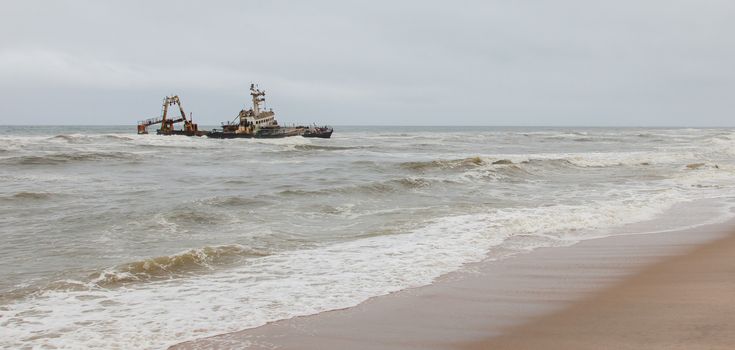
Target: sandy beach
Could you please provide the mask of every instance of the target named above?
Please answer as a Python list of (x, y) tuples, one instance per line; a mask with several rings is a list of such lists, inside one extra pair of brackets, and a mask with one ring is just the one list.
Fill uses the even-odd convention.
[[(735, 292), (733, 254), (735, 250), (734, 221), (669, 232), (621, 235), (585, 241), (568, 247), (545, 248), (500, 261), (487, 261), (466, 266), (463, 270), (445, 275), (431, 285), (372, 298), (356, 307), (270, 323), (261, 327), (178, 344), (171, 349), (213, 349), (230, 348), (271, 349), (437, 349), (660, 348), (730, 348), (735, 340), (728, 332), (735, 324), (735, 308), (729, 303)], [(645, 226), (638, 226), (628, 233), (645, 232)], [(681, 207), (681, 215), (693, 207)]]
[(467, 349), (732, 349), (735, 345), (735, 304), (732, 299), (735, 294), (735, 233), (724, 238), (697, 248), (686, 254), (670, 258), (646, 268), (641, 272), (587, 299), (574, 304), (563, 310), (519, 326), (497, 337), (471, 344), (462, 348)]

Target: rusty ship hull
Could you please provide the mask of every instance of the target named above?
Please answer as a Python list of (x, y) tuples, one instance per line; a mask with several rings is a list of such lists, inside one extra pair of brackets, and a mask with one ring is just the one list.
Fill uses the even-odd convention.
[(306, 130), (302, 135), (303, 137), (310, 138), (324, 138), (326, 139), (331, 138), (332, 132), (333, 134), (333, 129), (330, 127), (318, 127), (316, 128), (311, 128)]
[(261, 129), (253, 133), (248, 133), (246, 132), (242, 133), (221, 131), (217, 130), (208, 132), (206, 136), (210, 138), (228, 139), (239, 138), (256, 138), (260, 139), (267, 138), (281, 138), (297, 136), (302, 136), (304, 133), (304, 128), (296, 127), (278, 127), (280, 128), (266, 129)]

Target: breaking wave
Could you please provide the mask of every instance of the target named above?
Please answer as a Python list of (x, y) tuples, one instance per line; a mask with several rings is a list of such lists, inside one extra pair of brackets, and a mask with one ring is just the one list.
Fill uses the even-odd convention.
[(401, 168), (422, 173), (432, 171), (443, 171), (447, 170), (464, 171), (480, 168), (501, 168), (497, 166), (514, 166), (523, 167), (532, 166), (536, 169), (585, 168), (596, 168), (630, 166), (646, 166), (654, 164), (678, 164), (691, 159), (697, 159), (696, 155), (690, 152), (653, 154), (648, 152), (612, 152), (614, 153), (542, 154), (515, 155), (510, 154), (493, 157), (476, 157), (456, 159), (443, 159), (427, 161), (398, 163)]
[(315, 150), (334, 151), (345, 150), (360, 149), (364, 148), (366, 147), (352, 146), (332, 146), (324, 145), (302, 144), (293, 145), (293, 149), (303, 151), (311, 151)]
[(541, 168), (552, 169), (571, 168), (576, 167), (580, 167), (579, 165), (567, 159), (530, 159), (519, 162), (519, 164), (523, 166), (536, 166)]
[(583, 160), (577, 161), (573, 159), (557, 158), (529, 158), (516, 156), (515, 160), (504, 158), (490, 158), (476, 157), (457, 159), (427, 161), (423, 162), (410, 162), (400, 163), (401, 167), (412, 171), (423, 172), (434, 170), (448, 170), (463, 171), (480, 168), (486, 168), (490, 169), (494, 168), (501, 169), (510, 167), (516, 169), (527, 165), (540, 166), (545, 166), (549, 168), (572, 167), (582, 167), (595, 166), (591, 163), (585, 164)]
[(127, 136), (117, 135), (104, 135), (102, 137), (107, 139), (118, 140), (127, 141), (131, 141), (134, 139), (132, 138)]
[(439, 179), (448, 183), (461, 182), (510, 182), (515, 183), (549, 176), (557, 173), (575, 174), (588, 169), (618, 168), (631, 170), (637, 168), (666, 165), (673, 169), (682, 167), (686, 170), (703, 169), (717, 169), (717, 164), (689, 163), (701, 158), (692, 152), (677, 152), (653, 154), (649, 152), (618, 152), (604, 153), (596, 153), (542, 154), (508, 154), (491, 157), (476, 157), (452, 159), (439, 159), (427, 161), (398, 163), (398, 167), (415, 174), (430, 178), (430, 182), (435, 182)]
[(376, 193), (386, 193), (394, 191), (395, 188), (386, 183), (368, 183), (370, 184), (332, 188), (327, 188), (319, 190), (291, 190), (291, 189), (278, 192), (277, 194), (283, 196), (324, 196), (332, 194), (356, 194), (363, 193), (367, 194)]
[(715, 164), (699, 163), (690, 163), (685, 166), (685, 169), (688, 170), (709, 169), (720, 169), (719, 165)]
[(202, 200), (203, 204), (219, 207), (254, 207), (267, 205), (272, 204), (268, 202), (268, 201), (246, 197), (238, 196), (224, 196), (220, 197), (215, 197)]
[(85, 277), (80, 275), (78, 279), (61, 279), (26, 285), (0, 293), (0, 302), (8, 302), (22, 299), (30, 295), (42, 295), (47, 292), (60, 291), (70, 292), (75, 291), (80, 292), (94, 290), (101, 288), (112, 288), (141, 283), (181, 278), (215, 271), (218, 267), (237, 266), (238, 262), (248, 259), (263, 257), (271, 255), (267, 251), (255, 249), (236, 244), (209, 246), (190, 249), (171, 255), (148, 258), (92, 272)]
[(429, 187), (433, 184), (439, 181), (443, 183), (452, 182), (448, 180), (441, 180), (416, 177), (406, 177), (379, 182), (373, 182), (359, 185), (339, 187), (320, 189), (322, 190), (283, 190), (277, 194), (284, 196), (309, 196), (320, 195), (341, 194), (345, 195), (356, 194), (382, 194), (394, 192), (398, 192), (409, 189), (417, 189)]
[(480, 157), (472, 157), (468, 158), (445, 160), (439, 160), (416, 162), (408, 162), (400, 163), (401, 168), (417, 171), (422, 171), (436, 169), (464, 169), (474, 167), (485, 164), (485, 160)]
[(49, 137), (48, 140), (55, 141), (62, 141), (72, 143), (78, 143), (81, 141), (85, 141), (89, 140), (89, 137), (80, 135), (70, 135), (60, 134), (62, 135), (58, 135), (51, 137)]
[(113, 287), (123, 284), (181, 277), (198, 273), (209, 270), (213, 270), (218, 266), (233, 264), (247, 258), (261, 257), (269, 255), (268, 253), (236, 244), (231, 245), (211, 246), (187, 250), (173, 255), (154, 257), (117, 266), (92, 275), (91, 279), (93, 284), (102, 287)]
[(134, 139), (126, 136), (112, 134), (92, 135), (68, 134), (60, 134), (55, 136), (48, 138), (48, 140), (57, 141), (61, 141), (74, 144), (86, 143), (90, 143), (98, 140), (105, 141), (111, 140), (120, 141), (130, 141)]
[(64, 152), (58, 153), (51, 153), (43, 155), (34, 155), (10, 157), (0, 160), (0, 164), (13, 165), (56, 165), (79, 162), (87, 162), (111, 160), (118, 160), (135, 161), (140, 159), (139, 155), (133, 153), (121, 152), (76, 152), (72, 153)]
[(444, 160), (438, 160), (422, 162), (408, 162), (399, 164), (402, 168), (421, 173), (426, 173), (433, 170), (438, 171), (443, 171), (450, 170), (466, 177), (475, 178), (481, 177), (486, 178), (492, 178), (498, 180), (508, 177), (514, 177), (531, 174), (530, 170), (538, 168), (544, 168), (547, 170), (558, 168), (575, 167), (575, 164), (565, 159), (535, 159), (515, 161), (503, 158), (499, 159), (495, 159), (476, 157), (468, 158)]

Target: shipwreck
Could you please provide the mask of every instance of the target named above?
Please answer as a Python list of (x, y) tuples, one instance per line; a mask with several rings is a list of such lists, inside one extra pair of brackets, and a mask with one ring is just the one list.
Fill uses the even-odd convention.
[[(138, 134), (148, 134), (147, 127), (161, 124), (155, 134), (164, 135), (204, 136), (211, 138), (229, 139), (234, 138), (281, 138), (295, 136), (315, 138), (330, 138), (333, 132), (333, 128), (329, 126), (281, 126), (276, 119), (273, 110), (264, 108), (265, 98), (265, 91), (259, 89), (256, 84), (251, 84), (250, 91), (252, 106), (248, 109), (242, 109), (233, 120), (222, 123), (220, 128), (209, 131), (199, 130), (198, 125), (194, 123), (191, 114), (187, 117), (178, 95), (164, 97), (161, 116), (144, 120), (138, 122), (137, 129)], [(178, 105), (180, 116), (168, 116), (169, 106)], [(176, 124), (183, 124), (180, 129), (175, 128)]]

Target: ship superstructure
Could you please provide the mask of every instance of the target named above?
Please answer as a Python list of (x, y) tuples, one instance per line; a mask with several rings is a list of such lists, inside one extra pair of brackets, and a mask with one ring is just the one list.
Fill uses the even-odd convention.
[(222, 134), (236, 134), (234, 135), (221, 135), (216, 131), (213, 132), (215, 137), (221, 136), (226, 137), (255, 137), (259, 132), (263, 134), (263, 130), (268, 130), (281, 129), (275, 117), (275, 113), (271, 110), (265, 110), (264, 106), (265, 100), (265, 91), (259, 89), (255, 84), (251, 84), (250, 88), (250, 92), (252, 103), (252, 108), (241, 110), (234, 121), (222, 124)]
[(275, 118), (275, 114), (272, 109), (265, 110), (265, 91), (259, 89), (256, 84), (251, 84), (250, 89), (252, 104), (252, 108), (241, 110), (236, 118), (232, 122), (222, 123), (222, 131), (214, 130), (208, 134), (209, 137), (218, 138), (278, 138), (303, 135), (306, 129), (304, 126), (289, 126), (291, 127), (280, 126)]
[(255, 126), (257, 128), (279, 126), (275, 118), (275, 114), (271, 109), (266, 111), (263, 107), (265, 102), (265, 91), (259, 90), (255, 84), (251, 84), (250, 89), (250, 94), (252, 98), (252, 108), (248, 110), (241, 110), (238, 117), (239, 117), (241, 121), (244, 120)]

